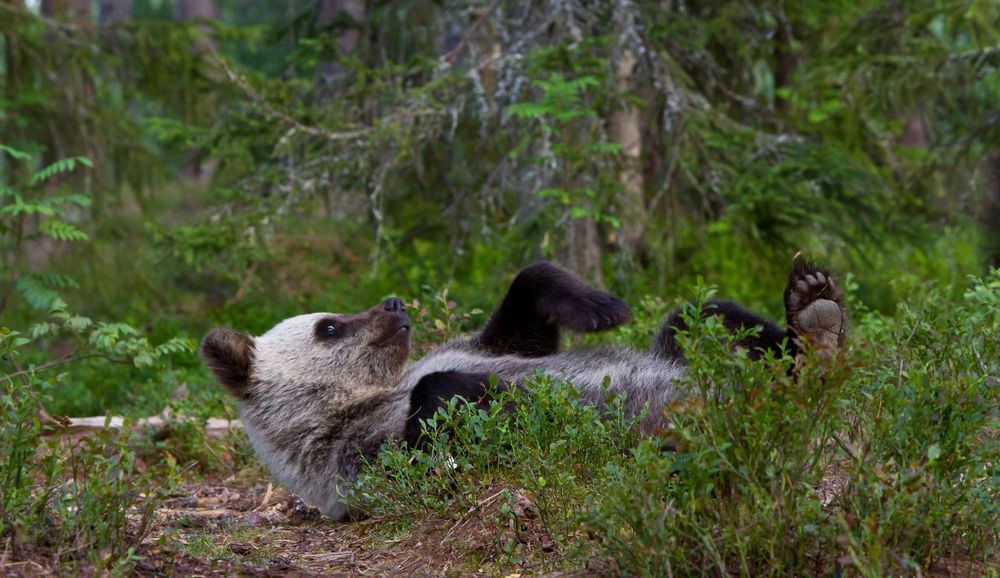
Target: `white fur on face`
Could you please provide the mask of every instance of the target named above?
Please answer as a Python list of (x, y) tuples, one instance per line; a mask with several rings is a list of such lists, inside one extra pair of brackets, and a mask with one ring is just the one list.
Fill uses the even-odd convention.
[[(408, 351), (406, 336), (388, 345), (379, 344), (388, 326), (374, 309), (360, 314), (348, 315), (320, 312), (288, 318), (254, 340), (254, 352), (248, 396), (240, 404), (245, 429), (255, 450), (277, 480), (328, 515), (340, 520), (346, 513), (342, 498), (359, 467), (359, 450), (350, 441), (365, 435), (365, 427), (344, 430), (353, 436), (344, 441), (324, 439), (324, 430), (338, 410), (367, 397), (392, 389), (398, 382)], [(400, 403), (370, 409), (372, 415), (357, 415), (357, 427), (368, 423), (385, 437), (401, 434), (409, 407), (409, 396), (399, 396)], [(317, 336), (317, 325), (331, 319), (344, 322), (344, 333), (332, 340)], [(304, 462), (303, 451), (316, 453), (316, 448), (328, 450), (318, 462)]]
[(405, 356), (401, 359), (386, 349), (370, 345), (377, 335), (378, 327), (373, 323), (355, 324), (353, 332), (338, 339), (322, 340), (316, 337), (316, 325), (324, 319), (344, 317), (334, 313), (318, 312), (286, 319), (255, 340), (255, 356), (253, 366), (253, 379), (258, 384), (267, 384), (267, 392), (257, 390), (256, 395), (274, 393), (275, 388), (281, 389), (284, 395), (295, 393), (287, 388), (303, 387), (301, 393), (322, 389), (327, 399), (343, 399), (363, 389), (391, 386), (401, 371)]
[(319, 312), (297, 316), (283, 320), (263, 335), (255, 339), (255, 349), (254, 376), (257, 380), (269, 382), (273, 384), (300, 383), (314, 383), (327, 379), (331, 370), (338, 365), (338, 357), (333, 347), (323, 347), (316, 343), (314, 336), (315, 325), (321, 320), (335, 314)]

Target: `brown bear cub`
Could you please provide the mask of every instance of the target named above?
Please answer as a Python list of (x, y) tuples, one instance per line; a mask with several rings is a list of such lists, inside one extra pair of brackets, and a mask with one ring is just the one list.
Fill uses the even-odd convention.
[[(225, 328), (215, 328), (204, 338), (199, 354), (223, 386), (236, 397), (250, 442), (278, 481), (338, 521), (348, 515), (343, 499), (366, 459), (373, 459), (382, 443), (393, 438), (415, 446), (421, 439), (420, 423), (454, 396), (483, 401), (491, 375), (505, 388), (541, 371), (569, 382), (580, 392), (580, 401), (600, 406), (607, 397), (602, 385), (610, 378), (609, 393), (627, 392), (625, 410), (632, 416), (645, 414), (640, 429), (650, 436), (667, 425), (661, 408), (685, 394), (677, 382), (685, 370), (684, 358), (674, 339), (675, 329), (684, 325), (676, 313), (669, 318), (647, 353), (629, 349), (589, 348), (558, 352), (561, 328), (579, 332), (603, 331), (629, 321), (630, 311), (624, 302), (579, 280), (549, 263), (540, 263), (522, 270), (483, 329), (471, 338), (448, 341), (407, 367), (411, 327), (402, 301), (394, 297), (358, 314), (314, 313), (287, 318), (262, 336), (254, 337)], [(706, 307), (709, 313), (721, 315), (727, 328), (761, 327), (759, 334), (738, 344), (757, 357), (765, 350), (799, 352), (804, 337), (821, 351), (842, 346), (847, 325), (841, 292), (829, 272), (799, 261), (793, 267), (785, 294), (787, 328), (783, 329), (729, 301), (712, 301)]]

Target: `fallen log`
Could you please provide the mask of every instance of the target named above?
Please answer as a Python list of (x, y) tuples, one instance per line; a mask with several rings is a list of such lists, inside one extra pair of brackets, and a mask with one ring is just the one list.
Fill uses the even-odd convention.
[[(96, 416), (92, 417), (64, 418), (54, 418), (55, 425), (47, 430), (43, 435), (47, 437), (60, 436), (82, 436), (108, 429), (121, 429), (126, 427), (126, 418), (119, 416)], [(172, 423), (188, 421), (195, 419), (187, 416), (171, 416), (167, 418), (160, 415), (133, 420), (127, 426), (134, 431), (139, 432), (148, 429), (161, 430), (167, 427)], [(230, 420), (222, 418), (208, 418), (205, 424), (205, 434), (210, 437), (222, 437), (232, 429), (240, 429), (244, 426), (240, 420)]]

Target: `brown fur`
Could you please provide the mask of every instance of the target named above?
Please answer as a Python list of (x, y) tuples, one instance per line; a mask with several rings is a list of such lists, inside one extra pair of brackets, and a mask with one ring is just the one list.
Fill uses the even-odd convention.
[(221, 383), (236, 397), (241, 399), (246, 396), (254, 354), (254, 343), (252, 338), (246, 334), (223, 327), (219, 327), (208, 333), (202, 342), (199, 351), (199, 355)]

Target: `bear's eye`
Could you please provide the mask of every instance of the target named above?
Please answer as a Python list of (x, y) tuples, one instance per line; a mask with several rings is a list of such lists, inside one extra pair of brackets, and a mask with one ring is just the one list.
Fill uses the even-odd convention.
[(317, 323), (314, 330), (318, 339), (333, 339), (340, 338), (344, 333), (344, 328), (342, 323), (332, 319), (324, 319)]

